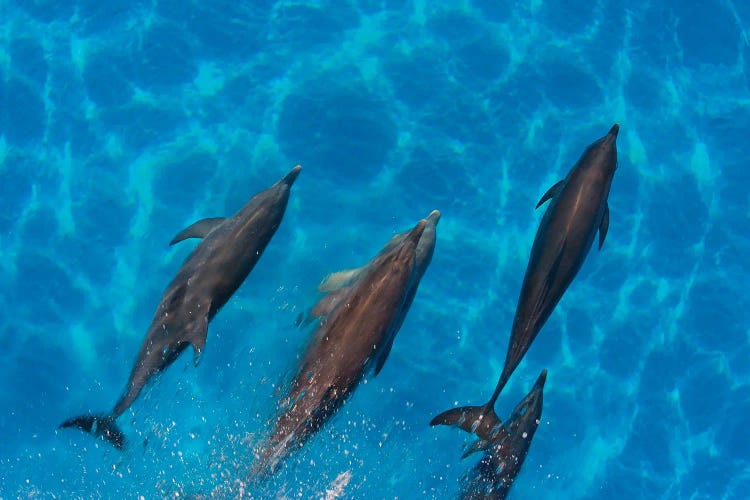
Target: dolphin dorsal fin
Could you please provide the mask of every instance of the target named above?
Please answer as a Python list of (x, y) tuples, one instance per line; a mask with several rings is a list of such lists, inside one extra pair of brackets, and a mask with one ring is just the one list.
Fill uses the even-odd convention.
[(563, 188), (565, 183), (565, 178), (555, 184), (550, 188), (548, 190), (542, 197), (536, 206), (536, 208), (540, 207), (544, 203), (558, 194)]
[(367, 266), (364, 267), (345, 270), (329, 274), (318, 286), (318, 291), (324, 293), (329, 293), (350, 285), (357, 281)]
[(226, 218), (205, 218), (194, 223), (183, 230), (174, 237), (170, 242), (170, 246), (189, 238), (203, 238), (206, 236), (223, 222)]
[(601, 250), (607, 234), (609, 226), (609, 209), (608, 204), (609, 203), (605, 202), (605, 207), (603, 216), (599, 228), (599, 249)]

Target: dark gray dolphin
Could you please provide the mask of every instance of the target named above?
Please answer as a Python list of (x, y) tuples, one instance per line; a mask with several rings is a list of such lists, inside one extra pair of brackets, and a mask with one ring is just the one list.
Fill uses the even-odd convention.
[(516, 477), (520, 471), (541, 418), (543, 402), (543, 390), (548, 371), (543, 370), (532, 389), (516, 407), (505, 425), (505, 431), (500, 433), (481, 459), (465, 478), (460, 498), (464, 500), (476, 500), (505, 499)]
[(416, 258), (418, 245), (428, 223), (423, 220), (397, 242), (389, 242), (390, 248), (380, 253), (352, 279), (337, 290), (345, 290), (336, 303), (323, 308), (320, 321), (301, 359), (287, 395), (279, 404), (279, 414), (269, 436), (261, 446), (258, 458), (252, 468), (251, 479), (259, 480), (275, 472), (284, 458), (304, 445), (339, 409), (373, 365), (381, 367), (405, 314), (405, 306), (418, 280)]
[(170, 245), (189, 238), (202, 238), (165, 290), (132, 369), (126, 388), (110, 413), (105, 415), (85, 415), (66, 420), (59, 427), (76, 427), (105, 439), (121, 450), (124, 446), (124, 436), (115, 423), (116, 419), (131, 406), (149, 380), (174, 362), (190, 344), (194, 349), (194, 362), (197, 366), (206, 341), (208, 324), (252, 271), (281, 222), (286, 208), (291, 188), (301, 169), (298, 165), (284, 177), (269, 188), (253, 196), (245, 206), (231, 217), (202, 219), (181, 232), (171, 241)]
[(550, 188), (542, 197), (537, 207), (550, 200), (535, 237), (518, 302), (504, 367), (493, 395), (485, 405), (455, 408), (438, 415), (431, 421), (431, 425), (457, 425), (468, 432), (476, 433), (484, 443), (492, 441), (492, 434), (500, 421), (494, 410), (494, 405), (503, 388), (581, 267), (592, 245), (598, 230), (600, 249), (605, 239), (609, 224), (608, 194), (617, 165), (616, 139), (620, 127), (616, 123), (606, 136), (589, 145), (565, 178)]

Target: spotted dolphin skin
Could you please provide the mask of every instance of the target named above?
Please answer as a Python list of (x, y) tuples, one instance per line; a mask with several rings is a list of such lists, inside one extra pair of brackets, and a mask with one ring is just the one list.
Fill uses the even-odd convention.
[(100, 437), (121, 449), (125, 446), (124, 435), (115, 423), (116, 419), (132, 405), (150, 379), (172, 364), (190, 344), (194, 350), (194, 364), (197, 365), (206, 342), (208, 324), (243, 282), (255, 266), (283, 219), (292, 186), (302, 167), (296, 166), (285, 176), (269, 188), (253, 196), (245, 206), (231, 217), (202, 219), (181, 232), (171, 241), (170, 245), (189, 238), (202, 238), (167, 287), (159, 304), (133, 367), (125, 390), (109, 414), (78, 416), (65, 421), (59, 427), (76, 427)]
[(456, 425), (468, 432), (477, 434), (483, 443), (491, 442), (500, 422), (494, 410), (494, 404), (505, 385), (581, 267), (599, 231), (599, 249), (603, 245), (609, 226), (608, 194), (617, 166), (616, 140), (620, 126), (615, 124), (606, 136), (589, 145), (565, 178), (553, 186), (542, 196), (536, 207), (550, 201), (536, 234), (518, 302), (504, 367), (493, 395), (487, 403), (481, 406), (470, 406), (451, 409), (437, 416), (431, 421), (431, 425)]
[[(311, 314), (318, 319), (318, 325), (301, 359), (287, 394), (279, 404), (278, 416), (266, 441), (260, 446), (258, 456), (250, 475), (251, 480), (259, 481), (274, 473), (286, 457), (303, 446), (333, 416), (352, 393), (370, 369), (379, 370), (383, 364), (416, 290), (419, 279), (429, 262), (434, 244), (434, 228), (440, 213), (436, 213), (429, 221), (423, 220), (407, 233), (394, 237), (378, 255), (363, 268), (329, 276), (320, 287), (331, 292), (318, 303)], [(427, 233), (423, 249), (422, 260), (418, 262), (419, 246)], [(326, 300), (335, 296), (336, 300)]]
[(505, 499), (516, 477), (520, 471), (541, 418), (543, 403), (543, 391), (546, 380), (547, 371), (543, 370), (532, 389), (516, 407), (504, 426), (506, 432), (500, 433), (503, 437), (495, 440), (484, 454), (482, 458), (465, 478), (460, 499), (465, 500), (496, 500)]

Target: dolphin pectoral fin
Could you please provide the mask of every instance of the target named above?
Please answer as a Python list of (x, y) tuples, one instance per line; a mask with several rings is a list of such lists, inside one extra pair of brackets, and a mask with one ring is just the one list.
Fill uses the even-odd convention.
[(323, 293), (332, 292), (348, 285), (352, 282), (357, 280), (365, 268), (364, 266), (360, 268), (350, 269), (329, 274), (318, 286), (318, 291)]
[(378, 354), (376, 366), (374, 370), (374, 375), (377, 376), (383, 367), (388, 356), (392, 348), (396, 336), (394, 333), (389, 339), (382, 349), (380, 353)]
[(536, 208), (540, 207), (544, 203), (558, 194), (562, 189), (564, 187), (565, 179), (563, 179), (555, 184), (550, 188), (548, 190), (542, 197), (536, 206)]
[(185, 339), (193, 346), (194, 352), (194, 367), (199, 365), (205, 345), (207, 336), (208, 320), (207, 316), (203, 316), (203, 317), (193, 322), (190, 329), (186, 333)]
[(477, 435), (483, 441), (492, 443), (507, 436), (507, 431), (502, 422), (496, 414), (493, 408), (484, 405), (482, 406), (470, 406), (454, 408), (444, 412), (433, 418), (430, 424), (431, 426), (440, 425), (445, 425), (456, 426), (467, 432)]
[(601, 223), (599, 227), (599, 249), (601, 249), (605, 240), (608, 231), (609, 225), (609, 210), (608, 203), (605, 202), (605, 207), (604, 212)]
[(194, 223), (186, 228), (175, 236), (169, 243), (170, 246), (189, 238), (203, 238), (222, 223), (226, 218), (205, 218)]
[(304, 318), (298, 318), (297, 324), (301, 327), (306, 327), (311, 322), (316, 319), (324, 319), (338, 306), (345, 295), (349, 293), (350, 289), (347, 285), (329, 293), (325, 296), (321, 298)]

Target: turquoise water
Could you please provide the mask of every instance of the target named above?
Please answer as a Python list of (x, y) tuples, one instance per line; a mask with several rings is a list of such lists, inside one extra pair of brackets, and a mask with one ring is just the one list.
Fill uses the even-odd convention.
[[(479, 404), (489, 397), (501, 370), (519, 288), (541, 212), (533, 209), (540, 196), (566, 173), (585, 147), (619, 121), (619, 166), (610, 195), (610, 230), (602, 252), (594, 250), (498, 401), (497, 412), (506, 417), (547, 367), (543, 418), (511, 498), (750, 498), (750, 332), (747, 133), (750, 128), (749, 3), (728, 0), (699, 2), (549, 1), (378, 2), (0, 1), (0, 118), (0, 376), (0, 498), (159, 498), (177, 493), (264, 498), (448, 498), (459, 492), (459, 479), (480, 457), (459, 458), (470, 437), (457, 429), (428, 427), (431, 417), (456, 404)], [(366, 263), (394, 233), (412, 226), (433, 209), (442, 210), (436, 253), (383, 371), (362, 385), (333, 421), (268, 483), (255, 489), (242, 483), (275, 405), (277, 386), (289, 375), (308, 332), (294, 328), (295, 317), (315, 302), (315, 285), (329, 272)], [(197, 218), (230, 214), (297, 164), (303, 164), (283, 223), (253, 273), (209, 327), (208, 342), (199, 368), (183, 355), (120, 420), (131, 445), (124, 454), (80, 432), (56, 430), (61, 421), (76, 414), (109, 409), (123, 388), (159, 297), (195, 243), (167, 247), (171, 237)]]

